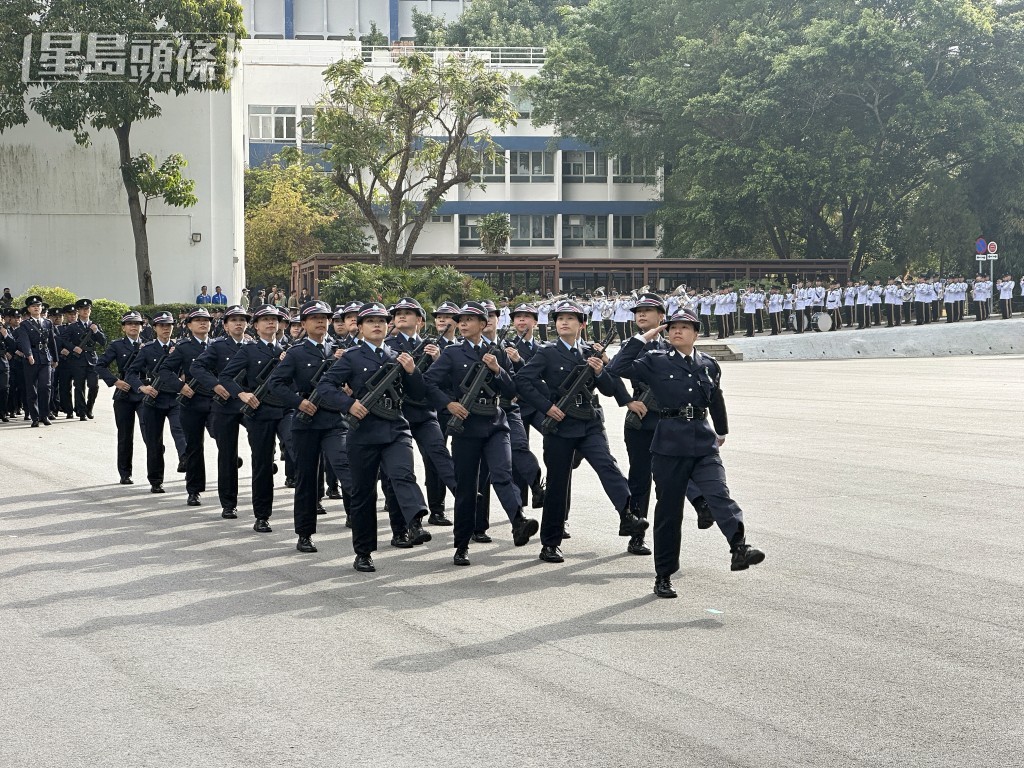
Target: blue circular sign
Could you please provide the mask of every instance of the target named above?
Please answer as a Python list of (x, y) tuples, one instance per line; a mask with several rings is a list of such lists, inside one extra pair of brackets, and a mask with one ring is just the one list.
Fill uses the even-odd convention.
[(982, 254), (986, 252), (987, 248), (987, 241), (983, 238), (978, 238), (975, 244), (977, 253)]

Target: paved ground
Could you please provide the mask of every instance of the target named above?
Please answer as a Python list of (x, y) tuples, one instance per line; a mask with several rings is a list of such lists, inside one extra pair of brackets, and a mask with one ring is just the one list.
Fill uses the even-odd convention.
[[(212, 498), (198, 512), (185, 506), (180, 475), (163, 498), (113, 484), (113, 428), (106, 399), (95, 422), (31, 429), (2, 425), (0, 529), (0, 766), (207, 766), (390, 765), (781, 766), (992, 766), (1021, 764), (1024, 585), (1020, 460), (1024, 357), (725, 365), (725, 383), (734, 431), (724, 448), (732, 489), (746, 511), (751, 541), (768, 552), (766, 563), (745, 573), (730, 574), (725, 543), (716, 531), (698, 532), (688, 514), (678, 601), (653, 598), (650, 559), (626, 555), (611, 512), (588, 468), (581, 472), (566, 564), (554, 567), (536, 560), (537, 546), (514, 550), (506, 526), (491, 545), (475, 545), (469, 569), (452, 568), (449, 532), (415, 551), (381, 550), (376, 575), (357, 575), (335, 502), (318, 538), (319, 555), (299, 556), (292, 547), (286, 491), (271, 536), (252, 534), (248, 520), (221, 521)], [(612, 418), (613, 443), (620, 447), (621, 415)]]

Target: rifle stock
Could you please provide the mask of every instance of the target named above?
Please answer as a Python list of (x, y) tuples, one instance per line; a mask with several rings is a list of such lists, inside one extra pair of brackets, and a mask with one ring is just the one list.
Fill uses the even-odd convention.
[[(559, 401), (554, 405), (568, 417), (574, 412), (577, 396), (589, 388), (594, 379), (593, 369), (585, 361), (581, 364), (573, 374), (568, 386), (564, 387), (563, 393)], [(556, 433), (560, 422), (547, 415), (541, 423), (540, 431), (545, 435)], [(603, 352), (615, 337), (616, 332), (613, 327), (600, 344)]]

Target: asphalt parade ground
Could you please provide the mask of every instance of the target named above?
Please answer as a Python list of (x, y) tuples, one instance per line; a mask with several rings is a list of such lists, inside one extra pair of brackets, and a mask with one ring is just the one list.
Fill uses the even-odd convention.
[[(727, 544), (717, 530), (699, 531), (687, 506), (678, 600), (655, 599), (651, 558), (628, 555), (613, 512), (589, 466), (577, 471), (564, 565), (542, 563), (537, 542), (514, 549), (507, 522), (492, 526), (493, 544), (470, 546), (471, 568), (452, 567), (451, 529), (432, 528), (435, 540), (413, 550), (393, 549), (382, 512), (376, 574), (357, 574), (340, 502), (327, 500), (313, 556), (295, 552), (290, 492), (279, 473), (272, 535), (252, 532), (245, 461), (238, 521), (221, 520), (215, 492), (215, 451), (208, 441), (208, 490), (199, 509), (186, 507), (183, 475), (169, 474), (162, 497), (147, 493), (142, 442), (137, 440), (135, 486), (118, 486), (110, 392), (103, 386), (95, 420), (31, 429), (24, 423), (0, 425), (0, 723), (0, 767), (78, 766), (588, 766), (1020, 766), (1024, 709), (1024, 537), (1021, 532), (1024, 356), (722, 364), (732, 432), (723, 449), (731, 490), (745, 512), (749, 542), (767, 552), (766, 562), (745, 572), (730, 573)], [(621, 411), (613, 411), (608, 423), (612, 448), (625, 468)]]

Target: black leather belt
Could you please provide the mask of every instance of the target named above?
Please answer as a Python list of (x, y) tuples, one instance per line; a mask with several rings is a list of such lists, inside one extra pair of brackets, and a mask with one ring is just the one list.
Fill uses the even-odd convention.
[(660, 418), (667, 419), (696, 420), (704, 420), (707, 415), (707, 408), (694, 408), (691, 404), (684, 408), (670, 409), (662, 409), (658, 411)]

